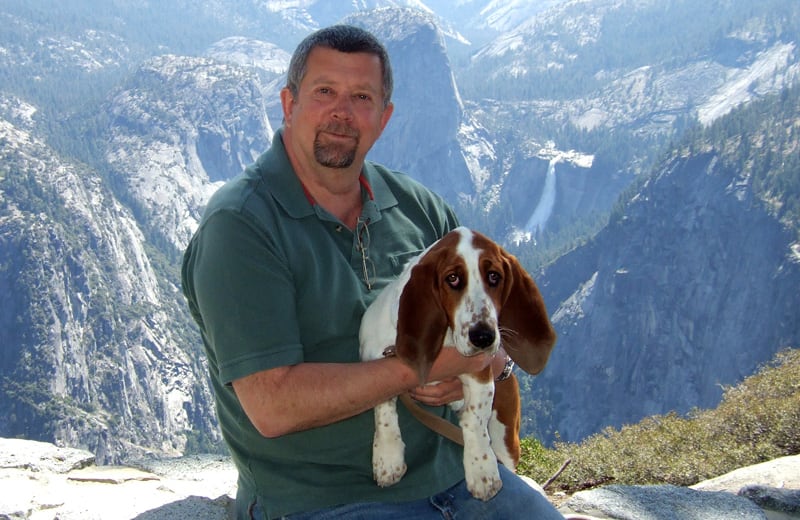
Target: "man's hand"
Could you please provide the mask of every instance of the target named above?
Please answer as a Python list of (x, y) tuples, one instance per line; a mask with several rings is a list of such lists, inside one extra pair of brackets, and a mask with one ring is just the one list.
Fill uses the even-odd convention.
[(484, 369), (487, 365), (491, 364), (495, 375), (502, 371), (505, 364), (506, 355), (502, 348), (493, 356), (488, 354), (480, 354), (470, 357), (466, 357), (457, 352), (456, 348), (443, 348), (435, 361), (431, 371), (431, 383), (414, 388), (408, 393), (412, 398), (421, 403), (431, 406), (441, 406), (464, 398), (462, 383), (458, 378), (457, 374), (476, 372)]
[(417, 387), (411, 390), (408, 394), (415, 400), (428, 406), (442, 406), (458, 400), (463, 399), (463, 386), (461, 382), (457, 377), (453, 377), (446, 380)]

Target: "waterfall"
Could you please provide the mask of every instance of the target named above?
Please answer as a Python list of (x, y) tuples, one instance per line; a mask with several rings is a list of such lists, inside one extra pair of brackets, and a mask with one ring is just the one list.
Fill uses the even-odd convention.
[(550, 160), (543, 191), (536, 207), (525, 227), (526, 232), (533, 234), (544, 230), (546, 224), (552, 213), (555, 204), (556, 194), (556, 186), (555, 167), (560, 158), (556, 156)]

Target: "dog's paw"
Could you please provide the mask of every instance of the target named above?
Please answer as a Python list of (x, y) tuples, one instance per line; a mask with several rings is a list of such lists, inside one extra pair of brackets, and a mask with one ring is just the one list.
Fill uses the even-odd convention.
[(495, 462), (494, 467), (473, 468), (473, 471), (466, 471), (466, 480), (467, 488), (474, 497), (481, 500), (486, 501), (492, 498), (499, 492), (503, 485)]
[(395, 484), (400, 481), (406, 472), (407, 468), (404, 460), (392, 461), (380, 458), (373, 459), (373, 476), (378, 485), (382, 487), (387, 487)]
[(406, 472), (407, 468), (404, 458), (404, 443), (399, 437), (390, 441), (383, 440), (380, 442), (376, 441), (373, 447), (373, 475), (375, 480), (379, 486), (384, 487), (390, 486), (396, 483), (403, 477)]
[(373, 461), (373, 472), (375, 480), (380, 487), (387, 487), (393, 485), (400, 481), (407, 469), (406, 463), (397, 464), (395, 465), (385, 464), (381, 461)]
[(499, 492), (503, 485), (502, 481), (499, 477), (485, 476), (477, 480), (473, 480), (467, 479), (467, 487), (471, 494), (476, 498), (484, 501), (488, 501), (492, 498)]

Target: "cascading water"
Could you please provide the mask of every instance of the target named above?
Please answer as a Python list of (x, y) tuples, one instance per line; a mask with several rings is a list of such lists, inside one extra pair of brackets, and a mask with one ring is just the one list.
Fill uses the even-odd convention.
[(555, 157), (550, 159), (543, 191), (534, 212), (528, 220), (524, 230), (533, 235), (544, 230), (545, 226), (551, 215), (554, 208), (556, 196), (556, 184), (555, 167), (561, 157)]

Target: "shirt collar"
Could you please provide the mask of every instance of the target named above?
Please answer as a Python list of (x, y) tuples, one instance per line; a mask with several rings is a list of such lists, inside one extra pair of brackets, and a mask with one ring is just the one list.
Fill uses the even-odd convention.
[[(287, 155), (282, 139), (283, 129), (275, 131), (271, 147), (258, 160), (256, 166), (268, 185), (271, 194), (289, 216), (299, 219), (316, 214), (313, 199), (300, 181), (293, 169)], [(360, 180), (366, 194), (362, 211), (362, 215), (369, 218), (372, 222), (380, 220), (380, 211), (396, 205), (397, 200), (381, 175), (368, 160), (362, 169)]]

